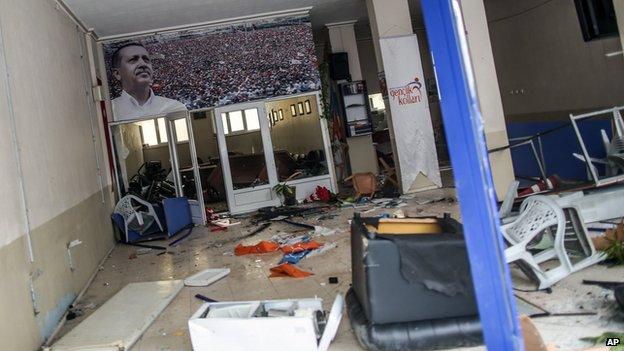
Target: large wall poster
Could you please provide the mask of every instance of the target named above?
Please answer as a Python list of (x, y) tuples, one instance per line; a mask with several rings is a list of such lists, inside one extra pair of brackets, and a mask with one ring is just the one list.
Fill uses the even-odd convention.
[(153, 35), (115, 42), (109, 42), (104, 45), (109, 88), (113, 102), (114, 117), (116, 121), (147, 116), (184, 108), (191, 110), (319, 90), (321, 86), (310, 21), (307, 16), (296, 16), (267, 19), (200, 29)]

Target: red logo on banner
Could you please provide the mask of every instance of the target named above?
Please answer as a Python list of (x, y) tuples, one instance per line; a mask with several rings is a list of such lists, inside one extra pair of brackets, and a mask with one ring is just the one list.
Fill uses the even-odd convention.
[(392, 99), (397, 101), (399, 105), (405, 105), (417, 103), (421, 102), (421, 90), (422, 84), (417, 76), (413, 81), (409, 83), (404, 86), (389, 89), (389, 95)]

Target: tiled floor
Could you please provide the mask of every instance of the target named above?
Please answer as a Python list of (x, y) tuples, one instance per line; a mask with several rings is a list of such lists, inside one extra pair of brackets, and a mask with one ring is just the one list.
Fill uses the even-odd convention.
[[(315, 274), (305, 279), (282, 278), (268, 278), (270, 267), (275, 266), (282, 256), (278, 253), (235, 257), (232, 253), (237, 243), (253, 244), (266, 239), (279, 232), (304, 233), (301, 229), (278, 221), (263, 232), (243, 240), (236, 240), (254, 229), (249, 218), (242, 219), (242, 224), (226, 231), (212, 232), (202, 227), (196, 228), (191, 236), (170, 250), (173, 254), (156, 255), (160, 252), (154, 250), (130, 259), (138, 251), (136, 247), (120, 245), (114, 249), (82, 299), (83, 304), (94, 303), (99, 306), (130, 282), (181, 279), (206, 268), (228, 267), (232, 270), (229, 276), (207, 287), (185, 287), (176, 298), (154, 322), (132, 350), (192, 350), (187, 324), (187, 320), (203, 303), (193, 296), (198, 293), (220, 301), (235, 301), (291, 298), (322, 297), (327, 311), (337, 293), (343, 294), (348, 290), (351, 280), (351, 270), (348, 223), (354, 211), (351, 207), (329, 212), (336, 214), (336, 218), (318, 221), (319, 213), (297, 221), (338, 229), (337, 234), (317, 239), (327, 243), (335, 242), (337, 247), (321, 255), (303, 260), (298, 267)], [(580, 285), (582, 279), (624, 279), (624, 269), (595, 266), (572, 276), (554, 286), (552, 294), (540, 292), (516, 292), (519, 296), (551, 312), (598, 311), (597, 315), (590, 316), (541, 318), (534, 320), (547, 342), (557, 344), (560, 350), (576, 350), (587, 346), (579, 337), (598, 335), (607, 330), (624, 330), (624, 323), (621, 316), (614, 312), (614, 298), (601, 288)], [(409, 214), (439, 214), (447, 211), (458, 217), (458, 204), (443, 201), (420, 205), (428, 199), (435, 199), (454, 194), (450, 188), (417, 195), (419, 196), (400, 209)], [(330, 347), (330, 351), (362, 350), (355, 340), (345, 311), (338, 334)], [(532, 288), (521, 273), (512, 270), (516, 286), (527, 289)], [(58, 337), (70, 330), (94, 310), (86, 310), (86, 315), (67, 322)], [(375, 215), (394, 212), (396, 209), (374, 209), (365, 215)], [(328, 277), (338, 277), (338, 284), (328, 284)], [(471, 350), (480, 350), (485, 348), (479, 347)]]

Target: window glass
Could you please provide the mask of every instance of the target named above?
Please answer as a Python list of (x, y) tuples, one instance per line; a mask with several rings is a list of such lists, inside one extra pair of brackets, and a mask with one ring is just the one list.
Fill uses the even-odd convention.
[[(270, 102), (266, 104), (267, 111), (278, 111), (279, 119), (273, 118), (273, 125), (270, 131), (273, 147), (274, 157), (277, 170), (278, 179), (281, 183), (287, 179), (296, 179), (319, 176), (328, 174), (327, 162), (325, 156), (320, 120), (317, 109), (311, 109), (316, 103), (314, 95), (308, 98), (310, 102), (310, 114), (304, 114), (304, 103), (296, 100), (299, 98), (294, 98)], [(296, 107), (303, 113), (295, 115), (282, 112)]]
[(189, 139), (188, 132), (186, 123), (186, 119), (177, 119), (179, 120), (175, 120), (176, 136), (178, 142), (182, 142), (190, 140)]
[(155, 126), (154, 120), (148, 120), (146, 121), (136, 122), (141, 127), (143, 140), (142, 139), (142, 143), (151, 146), (157, 145), (158, 143)]
[(165, 120), (164, 118), (160, 118), (156, 121), (158, 121), (158, 128), (160, 139), (160, 143), (165, 143), (168, 141), (166, 127)]
[(255, 109), (248, 109), (244, 111), (247, 128), (248, 131), (258, 130), (260, 129), (258, 113), (257, 109), (253, 108)]
[(226, 113), (222, 113), (221, 116), (224, 132), (224, 133), (226, 136), (229, 132), (227, 120), (227, 115)]
[(240, 111), (233, 111), (228, 113), (231, 131), (232, 132), (244, 131), (245, 129), (244, 123), (243, 120), (242, 110), (238, 110)]

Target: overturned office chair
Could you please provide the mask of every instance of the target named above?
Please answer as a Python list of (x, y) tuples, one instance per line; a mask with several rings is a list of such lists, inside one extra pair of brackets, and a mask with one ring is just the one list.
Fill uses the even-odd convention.
[[(570, 206), (562, 209), (554, 200), (546, 196), (536, 195), (528, 198), (522, 203), (520, 215), (512, 223), (506, 224), (501, 227), (503, 235), (511, 246), (505, 250), (505, 254), (507, 263), (517, 262), (524, 273), (538, 282), (538, 289), (545, 289), (572, 273), (599, 262), (607, 257), (603, 252), (597, 253), (591, 241), (588, 237), (585, 225), (577, 208)], [(560, 265), (547, 271), (539, 265), (553, 259), (557, 259)], [(545, 236), (551, 236), (553, 244), (543, 248), (538, 248)], [(576, 250), (577, 255), (569, 255)]]
[(152, 204), (134, 195), (126, 195), (118, 202), (114, 210), (113, 218), (118, 226), (123, 227), (125, 238), (125, 242), (134, 242), (146, 236), (155, 233), (163, 234), (164, 229), (160, 221)]

